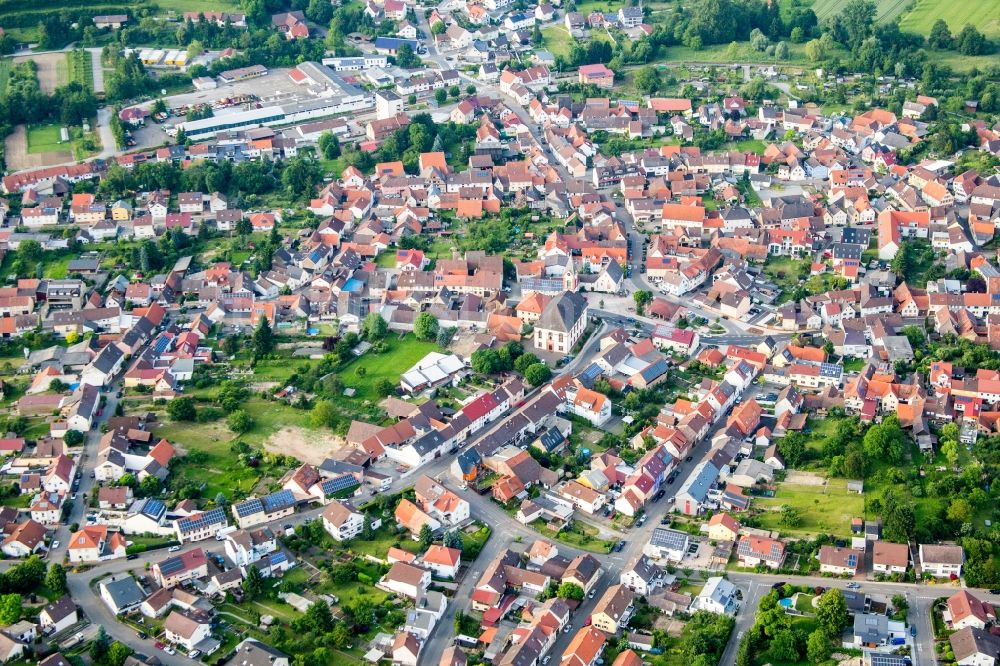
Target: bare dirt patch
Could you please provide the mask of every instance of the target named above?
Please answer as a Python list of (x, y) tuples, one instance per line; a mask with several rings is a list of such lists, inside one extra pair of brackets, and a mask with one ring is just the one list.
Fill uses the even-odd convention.
[(12, 171), (56, 165), (73, 161), (73, 156), (70, 151), (59, 151), (36, 153), (27, 153), (27, 131), (25, 125), (18, 125), (11, 134), (6, 137), (5, 144), (5, 156), (8, 168)]
[(797, 485), (814, 486), (824, 486), (827, 482), (826, 478), (820, 475), (811, 472), (797, 471), (793, 470), (788, 472), (786, 476), (785, 483)]
[(291, 456), (307, 464), (318, 465), (346, 444), (344, 438), (319, 433), (296, 427), (284, 427), (269, 437), (264, 444), (265, 450), (274, 453)]
[(41, 93), (52, 94), (58, 86), (66, 82), (60, 80), (62, 71), (64, 77), (67, 70), (66, 54), (62, 52), (38, 54), (27, 56), (19, 56), (14, 58), (15, 64), (27, 60), (33, 60), (37, 65), (37, 77)]

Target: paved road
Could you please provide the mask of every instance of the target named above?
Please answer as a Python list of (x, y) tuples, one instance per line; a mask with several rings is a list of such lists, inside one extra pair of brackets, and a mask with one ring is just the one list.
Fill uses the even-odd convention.
[(91, 57), (94, 93), (102, 93), (105, 91), (104, 80), (104, 70), (101, 61), (101, 53), (102, 49), (98, 47), (92, 47), (84, 49), (89, 52)]

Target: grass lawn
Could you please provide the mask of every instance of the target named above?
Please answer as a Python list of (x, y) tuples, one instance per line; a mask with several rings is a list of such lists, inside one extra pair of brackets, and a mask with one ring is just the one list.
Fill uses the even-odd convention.
[[(1000, 4), (994, 0), (970, 0), (957, 4), (940, 0), (916, 0), (912, 9), (903, 15), (900, 24), (902, 30), (928, 35), (935, 21), (942, 19), (948, 24), (953, 34), (957, 34), (967, 24), (972, 24), (988, 37), (994, 38), (1000, 36)], [(884, 4), (896, 4), (888, 2)]]
[(12, 496), (0, 499), (0, 505), (21, 509), (27, 509), (30, 505), (33, 496), (29, 494), (24, 494), (22, 495)]
[(415, 554), (420, 553), (420, 544), (412, 539), (406, 534), (396, 534), (387, 523), (373, 534), (371, 539), (354, 539), (345, 546), (351, 551), (360, 555), (369, 555), (380, 559), (384, 559), (390, 547), (397, 547)]
[(208, 11), (232, 9), (238, 8), (238, 3), (234, 0), (157, 0), (156, 4), (162, 11), (173, 11), (179, 13), (191, 11)]
[(855, 357), (848, 357), (843, 360), (844, 372), (858, 372), (863, 369), (866, 362), (866, 359)]
[(724, 147), (725, 150), (731, 150), (745, 152), (749, 152), (757, 154), (763, 154), (767, 147), (767, 145), (764, 141), (756, 139), (744, 139), (728, 143)]
[(768, 278), (784, 290), (790, 290), (796, 287), (803, 271), (808, 276), (809, 258), (799, 259), (788, 256), (769, 256), (764, 265), (763, 272)]
[[(225, 426), (224, 421), (206, 424), (179, 423), (167, 420), (155, 428), (156, 437), (165, 437), (188, 453), (198, 452), (203, 455), (179, 457), (171, 466), (172, 476), (177, 481), (191, 481), (204, 485), (202, 496), (212, 500), (220, 491), (230, 498), (234, 489), (247, 493), (256, 485), (261, 476), (261, 470), (234, 463), (234, 457), (230, 450), (231, 433)], [(259, 411), (250, 411), (257, 419)]]
[(65, 151), (69, 149), (69, 142), (62, 142), (60, 138), (60, 130), (62, 126), (60, 124), (50, 123), (52, 124), (33, 125), (29, 125), (27, 131), (27, 153), (35, 153)]
[[(376, 354), (370, 351), (360, 358), (345, 366), (340, 375), (345, 385), (356, 390), (355, 399), (376, 401), (380, 398), (375, 391), (375, 383), (381, 379), (387, 379), (394, 385), (398, 384), (400, 376), (428, 353), (440, 349), (435, 343), (417, 340), (412, 334), (401, 338), (393, 333), (386, 338), (387, 352)], [(359, 375), (358, 370), (364, 367), (364, 372)]]
[(394, 252), (389, 251), (379, 254), (376, 260), (376, 265), (381, 268), (395, 268), (396, 264), (396, 256)]
[(597, 538), (599, 531), (596, 527), (576, 519), (571, 526), (556, 533), (539, 520), (534, 522), (531, 526), (545, 536), (584, 550), (597, 553), (609, 553), (614, 542)]
[[(847, 479), (828, 479), (825, 486), (794, 485), (784, 482), (778, 485), (775, 498), (756, 498), (754, 502), (763, 511), (759, 516), (761, 529), (778, 530), (784, 535), (801, 536), (814, 536), (820, 534), (849, 535), (851, 518), (864, 516), (864, 500), (862, 495), (847, 492)], [(801, 518), (801, 524), (793, 529), (780, 525), (780, 509), (786, 505), (796, 508)]]
[(807, 594), (801, 593), (796, 596), (795, 606), (798, 611), (805, 613), (815, 613), (816, 611), (812, 604), (813, 600), (816, 596)]

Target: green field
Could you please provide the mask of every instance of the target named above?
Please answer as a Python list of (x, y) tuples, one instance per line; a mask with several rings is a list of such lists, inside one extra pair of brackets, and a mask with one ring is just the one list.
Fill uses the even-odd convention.
[(93, 80), (92, 57), (90, 52), (81, 49), (67, 52), (68, 80), (71, 82), (78, 82), (87, 88), (93, 90)]
[(178, 13), (198, 11), (211, 11), (233, 9), (238, 8), (238, 3), (234, 0), (157, 0), (156, 3), (159, 8), (164, 11), (173, 11)]
[(32, 153), (55, 152), (66, 151), (70, 149), (70, 143), (60, 141), (60, 134), (61, 124), (30, 125), (27, 130), (27, 152)]
[[(882, 22), (890, 21), (905, 11), (911, 0), (875, 0), (878, 7), (878, 20)], [(842, 11), (844, 7), (848, 4), (849, 0), (815, 0), (812, 4), (812, 9), (821, 21)], [(930, 0), (935, 3), (941, 0)], [(985, 3), (990, 0), (981, 0)]]
[(0, 99), (6, 96), (6, 88), (13, 62), (10, 58), (0, 59)]
[[(804, 536), (813, 536), (821, 534), (848, 536), (852, 517), (864, 517), (864, 495), (848, 492), (846, 479), (828, 479), (825, 486), (798, 485), (785, 482), (778, 484), (776, 496), (772, 498), (756, 498), (752, 503), (763, 511), (759, 516), (761, 528), (780, 531), (783, 535)], [(796, 508), (801, 518), (801, 524), (795, 528), (783, 527), (780, 522), (780, 509), (786, 505)]]
[[(946, 21), (953, 33), (957, 33), (967, 24), (972, 24), (988, 37), (997, 38), (1000, 34), (1000, 3), (995, 0), (966, 0), (957, 5), (939, 0), (917, 0), (912, 10), (903, 15), (901, 22), (901, 29), (928, 35), (935, 21), (942, 19)], [(996, 57), (992, 56), (995, 64)]]
[[(346, 387), (356, 389), (355, 399), (377, 401), (379, 398), (374, 389), (376, 382), (380, 379), (387, 379), (395, 385), (398, 384), (400, 376), (428, 353), (440, 349), (435, 343), (417, 340), (412, 334), (402, 338), (391, 334), (386, 340), (388, 350), (380, 354), (367, 353), (356, 361), (348, 365), (339, 373)], [(357, 373), (360, 368), (364, 369), (362, 374)]]

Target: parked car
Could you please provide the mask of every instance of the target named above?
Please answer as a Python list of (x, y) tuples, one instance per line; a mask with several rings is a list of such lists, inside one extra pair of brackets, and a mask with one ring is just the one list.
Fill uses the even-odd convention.
[(180, 546), (179, 545), (175, 545), (168, 548), (168, 552), (176, 552), (180, 550)]
[(141, 632), (137, 632), (137, 636), (140, 640), (144, 640), (148, 638), (147, 634), (144, 634), (146, 633), (139, 631)]
[(60, 541), (59, 540), (55, 540), (51, 542), (50, 550), (58, 549), (60, 545)]

